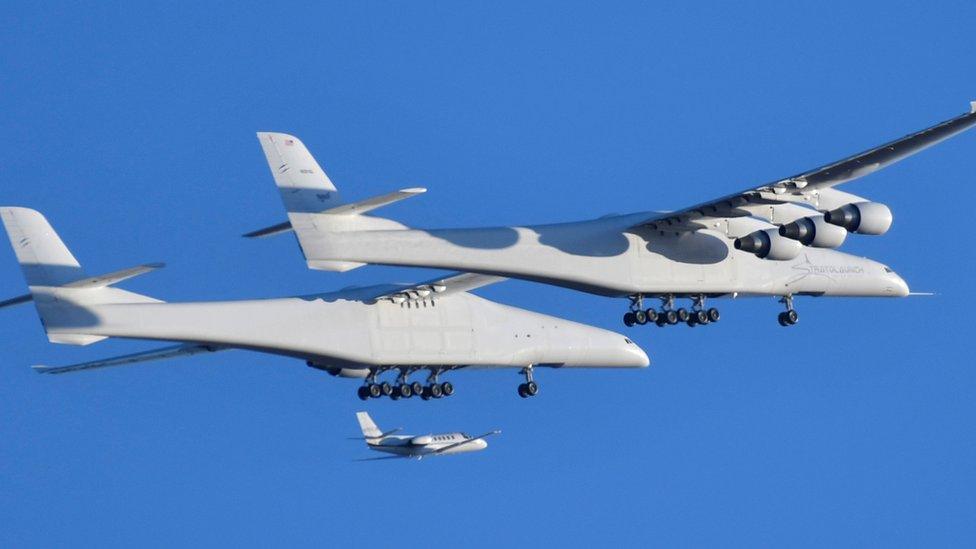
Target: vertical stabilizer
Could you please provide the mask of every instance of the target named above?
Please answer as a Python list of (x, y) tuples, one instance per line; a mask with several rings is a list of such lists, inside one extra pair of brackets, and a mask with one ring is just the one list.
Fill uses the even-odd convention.
[(363, 436), (368, 439), (371, 438), (378, 438), (383, 434), (366, 411), (361, 411), (356, 414)]
[(0, 215), (17, 258), (27, 282), (28, 286), (62, 286), (87, 277), (77, 261), (43, 215), (32, 209), (17, 207), (0, 207)]

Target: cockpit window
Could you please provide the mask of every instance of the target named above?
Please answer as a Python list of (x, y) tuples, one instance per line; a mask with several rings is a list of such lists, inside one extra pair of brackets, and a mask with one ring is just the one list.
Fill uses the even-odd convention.
[(624, 339), (627, 344), (633, 345), (634, 343), (630, 339), (625, 337)]
[(883, 266), (884, 271), (887, 273), (894, 273), (894, 272), (891, 268), (887, 266)]

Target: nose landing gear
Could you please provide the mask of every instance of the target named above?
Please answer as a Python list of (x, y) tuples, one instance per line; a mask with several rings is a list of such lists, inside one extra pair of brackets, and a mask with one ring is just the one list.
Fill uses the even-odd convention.
[(778, 321), (781, 326), (786, 327), (794, 325), (798, 322), (798, 314), (793, 306), (793, 295), (786, 295), (779, 301), (785, 304), (787, 310), (778, 314)]
[(531, 365), (522, 369), (521, 372), (525, 377), (526, 381), (518, 386), (518, 393), (520, 397), (527, 398), (538, 394), (539, 388), (537, 383), (533, 379), (533, 370)]

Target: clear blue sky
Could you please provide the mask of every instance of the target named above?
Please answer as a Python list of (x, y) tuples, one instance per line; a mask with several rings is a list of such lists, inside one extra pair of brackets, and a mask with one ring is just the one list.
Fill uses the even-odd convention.
[[(572, 220), (619, 212), (680, 207), (809, 168), (961, 113), (976, 96), (974, 3), (875, 2), (753, 3), (694, 7), (637, 3), (608, 8), (566, 3), (360, 3), (348, 8), (166, 2), (38, 6), (5, 2), (0, 13), (0, 202), (43, 210), (87, 269), (99, 273), (146, 261), (167, 261), (167, 269), (124, 286), (171, 301), (289, 295), (371, 282), (420, 280), (431, 271), (371, 267), (344, 274), (308, 272), (291, 238), (245, 242), (240, 233), (281, 220), (282, 210), (253, 132), (286, 131), (302, 137), (347, 197), (360, 198), (407, 186), (429, 186), (429, 194), (385, 210), (406, 223), (439, 227)], [(424, 461), (353, 463), (368, 451), (355, 441), (356, 381), (331, 378), (294, 360), (239, 352), (59, 377), (38, 376), (30, 363), (60, 364), (146, 348), (154, 344), (111, 341), (84, 348), (49, 345), (30, 306), (0, 311), (0, 546), (332, 545), (575, 546), (973, 546), (976, 540), (976, 439), (974, 433), (972, 178), (976, 134), (967, 134), (846, 188), (890, 204), (897, 220), (885, 238), (850, 238), (845, 249), (889, 263), (916, 289), (940, 295), (902, 300), (798, 299), (801, 324), (789, 330), (777, 326), (772, 298), (722, 303), (723, 321), (712, 327), (630, 330), (654, 361), (642, 372), (541, 372), (539, 398), (519, 400), (515, 372), (457, 373), (457, 395), (447, 400), (367, 403), (379, 425), (418, 431), (504, 429), (483, 454)], [(504, 302), (618, 330), (624, 302), (519, 281), (479, 292)], [(22, 276), (5, 241), (0, 248), (0, 295), (24, 292)]]

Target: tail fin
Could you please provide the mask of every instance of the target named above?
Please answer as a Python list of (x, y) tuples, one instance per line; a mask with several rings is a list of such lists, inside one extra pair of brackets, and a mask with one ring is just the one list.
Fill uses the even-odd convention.
[(373, 421), (366, 411), (356, 412), (357, 419), (364, 437), (368, 439), (381, 437), (383, 434), (376, 424)]
[(16, 207), (1, 207), (0, 216), (30, 290), (30, 294), (4, 303), (33, 301), (50, 341), (54, 343), (85, 345), (102, 340), (106, 337), (73, 332), (71, 326), (80, 326), (86, 324), (82, 320), (91, 316), (86, 306), (116, 303), (151, 303), (160, 301), (150, 297), (109, 287), (113, 283), (159, 268), (160, 264), (145, 265), (92, 278), (85, 272), (43, 215), (32, 209)]
[(411, 188), (353, 203), (347, 203), (341, 200), (339, 192), (302, 142), (296, 137), (282, 133), (258, 132), (258, 137), (289, 218), (288, 222), (251, 232), (245, 235), (249, 237), (268, 236), (294, 230), (309, 267), (313, 269), (335, 271), (347, 271), (364, 265), (363, 263), (325, 260), (308, 260), (320, 246), (326, 245), (330, 233), (358, 230), (405, 229), (403, 225), (394, 221), (364, 214), (376, 208), (425, 192), (423, 188)]

